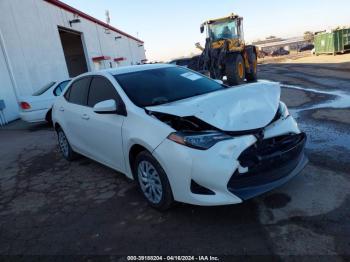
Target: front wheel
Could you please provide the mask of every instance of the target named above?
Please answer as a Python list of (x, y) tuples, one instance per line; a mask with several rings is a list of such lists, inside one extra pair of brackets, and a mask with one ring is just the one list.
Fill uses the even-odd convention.
[(134, 166), (134, 170), (137, 181), (141, 191), (143, 195), (149, 204), (153, 207), (160, 210), (165, 210), (169, 208), (172, 204), (174, 200), (169, 182), (167, 176), (165, 172), (156, 159), (147, 151), (143, 151), (137, 155)]

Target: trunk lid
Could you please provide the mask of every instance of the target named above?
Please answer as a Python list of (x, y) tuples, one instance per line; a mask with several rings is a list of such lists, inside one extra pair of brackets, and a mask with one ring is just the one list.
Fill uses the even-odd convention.
[(41, 110), (51, 108), (53, 103), (55, 99), (55, 96), (51, 95), (53, 96), (23, 96), (19, 98), (19, 103), (24, 102), (28, 103), (30, 106), (30, 108), (25, 110), (23, 110), (23, 108), (20, 109), (23, 111), (30, 111)]

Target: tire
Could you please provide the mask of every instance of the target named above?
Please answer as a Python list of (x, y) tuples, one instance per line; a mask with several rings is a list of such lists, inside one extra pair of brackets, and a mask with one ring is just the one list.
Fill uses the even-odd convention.
[(57, 131), (58, 141), (58, 145), (61, 152), (64, 158), (69, 161), (72, 161), (76, 159), (77, 155), (72, 149), (65, 134), (61, 128), (60, 127)]
[(52, 124), (52, 109), (50, 109), (47, 113), (45, 119), (51, 126)]
[(238, 54), (232, 54), (227, 58), (226, 63), (226, 72), (227, 80), (229, 85), (236, 85), (243, 84), (245, 79), (245, 66), (243, 58), (241, 54), (237, 53)]
[(246, 73), (246, 78), (248, 82), (253, 82), (257, 81), (257, 58), (255, 53), (251, 52), (248, 56), (249, 63), (251, 67), (251, 71), (250, 73)]
[(137, 155), (135, 160), (133, 169), (135, 178), (139, 186), (141, 192), (147, 201), (149, 205), (156, 209), (161, 210), (165, 210), (171, 207), (174, 202), (172, 192), (167, 176), (165, 172), (158, 162), (150, 153), (146, 151), (142, 151)]

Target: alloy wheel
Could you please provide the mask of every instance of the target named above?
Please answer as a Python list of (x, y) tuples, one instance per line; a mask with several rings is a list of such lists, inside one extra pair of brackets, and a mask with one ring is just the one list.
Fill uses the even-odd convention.
[(67, 139), (65, 135), (61, 130), (58, 134), (58, 137), (60, 149), (64, 156), (67, 157), (68, 157), (69, 151), (69, 145)]
[(160, 203), (161, 199), (162, 199), (163, 191), (161, 180), (159, 175), (157, 171), (153, 165), (148, 161), (144, 160), (142, 160), (138, 165), (137, 173), (141, 188), (142, 192), (151, 203), (156, 204)]

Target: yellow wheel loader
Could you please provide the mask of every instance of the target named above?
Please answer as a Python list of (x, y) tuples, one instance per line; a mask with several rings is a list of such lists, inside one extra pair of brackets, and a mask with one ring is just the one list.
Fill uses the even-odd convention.
[(242, 84), (246, 80), (249, 82), (257, 80), (257, 48), (252, 45), (245, 45), (243, 30), (243, 18), (233, 14), (225, 17), (206, 21), (201, 25), (200, 30), (202, 34), (205, 30), (207, 35), (204, 49), (199, 43), (196, 43), (196, 47), (202, 50), (202, 54), (192, 58), (188, 66), (190, 68), (194, 70), (210, 76), (211, 78), (223, 80), (224, 76), (226, 76), (228, 85), (235, 85)]

